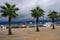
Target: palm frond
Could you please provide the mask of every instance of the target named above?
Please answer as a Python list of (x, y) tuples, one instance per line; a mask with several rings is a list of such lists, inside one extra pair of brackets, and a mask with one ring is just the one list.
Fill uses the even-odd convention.
[(0, 6), (1, 9), (6, 10), (6, 7), (4, 6)]
[(19, 14), (14, 13), (13, 18), (16, 18), (18, 15)]
[(6, 7), (9, 9), (11, 5), (7, 3), (5, 3)]
[(7, 13), (7, 10), (0, 10), (0, 12)]
[(16, 4), (12, 5), (12, 8), (15, 8), (16, 5), (14, 5)]
[(31, 10), (33, 18), (34, 17), (40, 17), (44, 15), (44, 10), (42, 10), (38, 5), (35, 9)]
[(1, 6), (0, 8), (2, 8), (0, 11), (0, 12), (4, 13), (1, 15), (4, 17), (9, 16), (10, 17), (14, 17), (14, 18), (18, 16), (19, 15), (15, 12), (19, 10), (18, 8), (15, 8), (15, 4), (13, 5), (6, 3), (5, 2), (5, 6)]
[(59, 13), (55, 11), (52, 11), (47, 15), (51, 18), (57, 18), (59, 16), (57, 14)]
[(18, 8), (13, 9), (16, 11), (17, 11), (20, 9)]
[(0, 16), (6, 17), (9, 16), (5, 13)]

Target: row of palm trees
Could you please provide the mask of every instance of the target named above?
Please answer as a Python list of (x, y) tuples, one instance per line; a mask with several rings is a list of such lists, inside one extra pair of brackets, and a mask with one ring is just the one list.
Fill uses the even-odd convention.
[[(8, 17), (9, 26), (8, 35), (11, 35), (12, 34), (11, 27), (11, 22), (12, 18), (16, 18), (18, 15), (16, 12), (20, 9), (15, 7), (17, 6), (14, 4), (12, 5), (8, 3), (5, 3), (5, 6), (0, 6), (1, 10), (0, 8), (0, 12), (2, 12), (1, 16), (2, 15), (4, 17)], [(36, 20), (36, 30), (38, 33), (39, 30), (38, 25), (39, 17), (40, 17), (44, 16), (44, 12), (46, 12), (38, 6), (30, 11), (33, 13), (31, 13), (32, 17), (34, 17)], [(51, 14), (47, 15), (52, 19), (53, 27), (53, 29), (55, 29), (54, 24), (55, 17), (56, 18), (59, 16), (57, 14), (59, 13), (55, 11), (50, 11), (49, 13)]]
[[(36, 31), (38, 32), (39, 31), (38, 24), (39, 17), (43, 17), (44, 15), (44, 10), (42, 10), (41, 7), (40, 9), (38, 5), (35, 9), (31, 10), (32, 11), (32, 15), (35, 19), (36, 17)], [(51, 18), (52, 19), (53, 27), (52, 29), (55, 29), (54, 24), (54, 20), (57, 18), (59, 18), (58, 12), (54, 11), (49, 11), (49, 15), (48, 13), (49, 18)]]

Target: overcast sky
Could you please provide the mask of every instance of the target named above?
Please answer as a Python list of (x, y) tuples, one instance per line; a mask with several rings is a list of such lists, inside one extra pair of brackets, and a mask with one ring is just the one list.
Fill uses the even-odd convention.
[[(15, 20), (19, 19), (20, 20), (29, 19), (33, 19), (33, 17), (31, 17), (31, 11), (30, 10), (36, 7), (37, 6), (38, 6), (44, 10), (45, 12), (45, 16), (46, 18), (49, 11), (50, 10), (54, 10), (58, 12), (60, 12), (60, 0), (0, 0), (0, 7), (2, 4), (3, 6), (5, 2), (7, 2), (11, 4), (16, 4), (16, 8), (17, 6), (20, 10), (17, 12), (19, 15)], [(0, 18), (0, 20), (4, 20), (2, 19), (7, 20), (7, 17), (6, 19), (4, 18)]]

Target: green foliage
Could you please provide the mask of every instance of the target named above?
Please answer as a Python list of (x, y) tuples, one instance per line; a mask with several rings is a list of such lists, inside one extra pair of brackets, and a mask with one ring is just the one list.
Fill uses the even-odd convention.
[(58, 18), (58, 12), (54, 11), (50, 11), (48, 15), (50, 18)]
[(35, 9), (31, 10), (32, 14), (32, 15), (34, 18), (43, 16), (44, 14), (44, 10), (43, 10), (37, 6)]
[(15, 12), (19, 10), (18, 7), (17, 9), (15, 4), (13, 5), (11, 5), (7, 3), (5, 3), (5, 6), (0, 6), (1, 9), (0, 12), (4, 13), (2, 15), (2, 16), (7, 17), (7, 16), (12, 17), (14, 18), (18, 16), (19, 15)]
[(6, 9), (6, 7), (4, 6), (0, 6), (0, 8), (4, 9), (5, 11)]

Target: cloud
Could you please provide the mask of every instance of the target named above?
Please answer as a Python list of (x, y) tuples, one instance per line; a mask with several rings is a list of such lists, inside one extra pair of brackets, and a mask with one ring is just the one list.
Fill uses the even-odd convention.
[(47, 17), (49, 10), (52, 10), (50, 9), (55, 10), (59, 12), (60, 12), (60, 7), (59, 3), (60, 5), (60, 0), (6, 0), (8, 1), (4, 0), (0, 0), (0, 5), (4, 5), (4, 2), (7, 2), (11, 4), (16, 4), (16, 8), (17, 7), (20, 9), (17, 13), (20, 15), (15, 19), (18, 20), (16, 19), (22, 20), (31, 18), (32, 20), (33, 18), (31, 15), (31, 11), (29, 11), (37, 6), (40, 6), (45, 12), (45, 17)]

